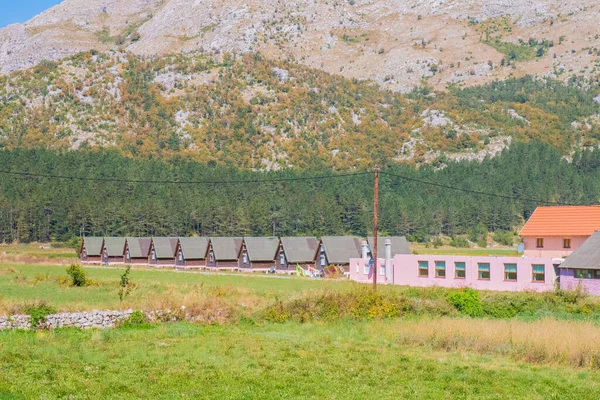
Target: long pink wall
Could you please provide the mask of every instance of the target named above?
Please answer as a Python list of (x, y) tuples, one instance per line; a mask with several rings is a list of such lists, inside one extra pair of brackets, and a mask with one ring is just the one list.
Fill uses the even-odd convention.
[[(548, 258), (494, 257), (472, 257), (428, 255), (397, 255), (392, 259), (393, 273), (393, 284), (400, 285), (425, 287), (430, 286), (439, 286), (451, 288), (457, 288), (468, 287), (481, 290), (516, 291), (550, 291), (554, 289), (556, 277), (552, 259)], [(350, 279), (359, 282), (368, 282), (368, 270), (364, 267), (368, 261), (363, 259), (351, 259), (350, 264)], [(509, 264), (517, 264), (517, 281), (504, 281), (504, 263)], [(532, 282), (532, 268), (533, 264), (545, 266), (545, 282)], [(490, 263), (490, 280), (478, 280), (478, 263)], [(446, 278), (435, 277), (435, 261), (444, 261), (446, 265)], [(464, 262), (466, 266), (466, 278), (455, 278), (455, 262)], [(418, 273), (419, 261), (427, 261), (429, 265), (429, 277), (420, 277)], [(381, 273), (378, 277), (378, 283), (388, 283)], [(380, 265), (385, 265), (385, 260), (379, 259)], [(378, 273), (382, 272), (378, 268)]]
[[(537, 237), (523, 236), (524, 250), (524, 255), (527, 257), (538, 257), (561, 258), (565, 258), (578, 248), (589, 236), (561, 237), (542, 237), (544, 240), (544, 248), (537, 248)], [(563, 249), (563, 238), (571, 238), (571, 249)]]

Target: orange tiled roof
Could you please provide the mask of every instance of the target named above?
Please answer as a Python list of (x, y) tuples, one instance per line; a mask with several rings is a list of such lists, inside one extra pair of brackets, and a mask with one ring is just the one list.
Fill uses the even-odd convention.
[(522, 236), (588, 236), (593, 234), (595, 230), (600, 230), (600, 206), (556, 206), (554, 207), (538, 207), (531, 216), (519, 234)]

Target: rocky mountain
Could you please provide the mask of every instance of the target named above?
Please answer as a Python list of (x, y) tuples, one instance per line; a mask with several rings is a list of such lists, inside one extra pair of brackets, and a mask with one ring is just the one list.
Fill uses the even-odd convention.
[(259, 54), (209, 56), (194, 54), (153, 57), (138, 56), (130, 53), (86, 51), (57, 62), (44, 61), (34, 67), (0, 76), (0, 149), (39, 148), (62, 150), (112, 147), (129, 156), (169, 158), (182, 157), (204, 162), (257, 170), (332, 168), (340, 170), (398, 163), (445, 165), (448, 160), (481, 159), (505, 149), (511, 142), (536, 140), (552, 144), (568, 156), (576, 149), (596, 146), (600, 139), (600, 99), (597, 89), (577, 80), (567, 83), (523, 77), (470, 88), (436, 92), (426, 84), (406, 95), (386, 90), (370, 82), (346, 78), (290, 62), (269, 59)]
[(276, 0), (66, 0), (24, 24), (11, 25), (0, 30), (0, 73), (7, 73), (36, 65), (43, 60), (58, 60), (81, 51), (94, 50), (102, 52), (113, 50), (127, 51), (137, 55), (164, 55), (178, 53), (260, 53), (270, 58), (291, 61), (349, 78), (372, 80), (393, 91), (408, 92), (424, 79), (439, 90), (452, 83), (470, 86), (527, 74), (555, 77), (564, 80), (576, 75), (597, 83), (600, 73), (600, 0), (360, 0)]

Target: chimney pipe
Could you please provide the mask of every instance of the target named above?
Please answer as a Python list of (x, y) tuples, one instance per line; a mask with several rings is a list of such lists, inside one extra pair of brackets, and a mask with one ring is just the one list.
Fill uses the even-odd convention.
[(385, 260), (386, 270), (385, 268), (386, 274), (386, 282), (389, 284), (393, 284), (393, 275), (392, 258), (391, 241), (388, 237), (385, 242)]
[(367, 260), (369, 258), (368, 255), (369, 250), (369, 246), (367, 242), (368, 241), (363, 241), (362, 244), (362, 258), (363, 260)]

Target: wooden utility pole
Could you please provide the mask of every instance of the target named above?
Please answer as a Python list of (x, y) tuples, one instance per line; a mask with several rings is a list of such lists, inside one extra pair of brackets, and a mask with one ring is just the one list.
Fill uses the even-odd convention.
[(372, 268), (374, 268), (373, 273), (373, 289), (376, 290), (377, 286), (377, 278), (378, 270), (377, 272), (378, 262), (378, 216), (379, 194), (379, 169), (378, 165), (375, 166), (374, 187), (374, 224), (373, 233), (374, 237), (373, 244), (372, 254), (374, 262)]

